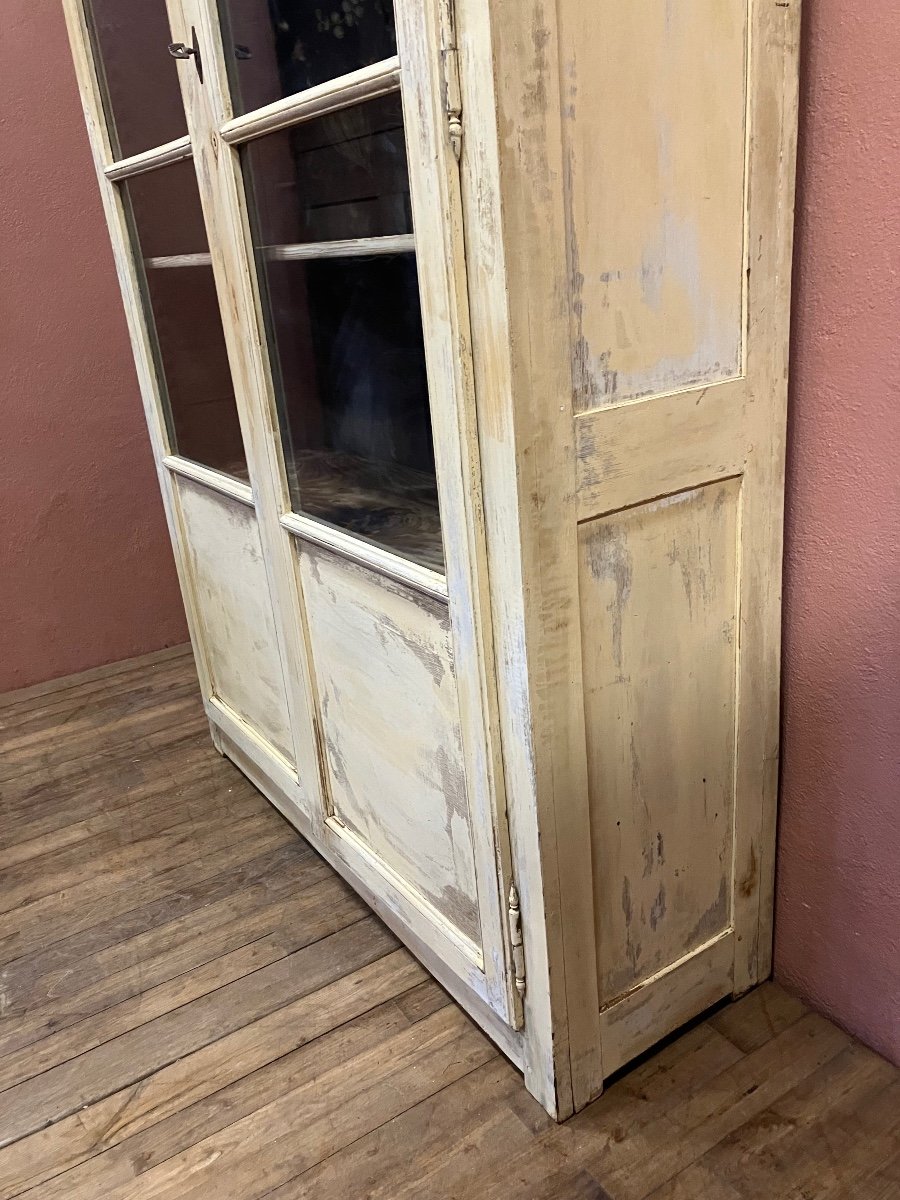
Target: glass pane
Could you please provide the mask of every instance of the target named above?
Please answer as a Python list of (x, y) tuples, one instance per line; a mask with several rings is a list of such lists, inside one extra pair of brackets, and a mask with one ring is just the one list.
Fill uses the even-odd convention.
[[(443, 562), (416, 264), (411, 240), (356, 245), (353, 254), (303, 250), (308, 241), (407, 234), (411, 227), (402, 129), (363, 113), (385, 114), (387, 107), (379, 100), (342, 114), (336, 114), (250, 142), (242, 153), (264, 300), (267, 308), (270, 352), (278, 399), (292, 507), (441, 571)], [(392, 130), (385, 143), (372, 130)]]
[(169, 55), (167, 48), (171, 38), (164, 0), (141, 0), (126, 4), (119, 0), (88, 0), (86, 11), (92, 30), (98, 69), (103, 87), (107, 119), (116, 157), (128, 157), (187, 134), (186, 121), (178, 81), (176, 60)]
[(236, 116), (263, 105), (397, 54), (392, 0), (218, 0)]
[(167, 399), (169, 430), (175, 452), (209, 467), (246, 480), (247, 469), (193, 162), (187, 161), (136, 176), (122, 185), (130, 201), (138, 254), (143, 258), (147, 298), (156, 336), (158, 364)]
[(407, 167), (400, 96), (396, 93), (308, 121), (248, 143), (243, 152), (246, 172), (252, 183), (261, 231), (271, 244), (292, 244), (410, 233), (412, 229)]

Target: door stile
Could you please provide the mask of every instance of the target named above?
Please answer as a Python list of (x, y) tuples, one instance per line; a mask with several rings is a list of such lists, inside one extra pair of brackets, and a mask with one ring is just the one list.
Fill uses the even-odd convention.
[(108, 227), (145, 417), (184, 606), (188, 628), (204, 705), (208, 707), (213, 699), (213, 688), (202, 622), (194, 588), (182, 516), (173, 477), (165, 461), (171, 450), (149, 328), (146, 320), (139, 273), (132, 249), (131, 234), (122, 194), (106, 170), (114, 160), (99, 82), (95, 68), (90, 34), (81, 0), (63, 0), (63, 7), (99, 190)]
[(524, 7), (510, 0), (457, 0), (464, 133), (462, 147), (467, 247), (476, 342), (474, 347), (493, 610), (495, 622), (507, 790), (516, 798), (510, 821), (528, 974), (536, 983), (526, 991), (527, 1036), (524, 1068), (528, 1089), (560, 1120), (586, 1105), (602, 1088), (580, 623), (573, 582), (577, 580), (576, 498), (570, 345), (567, 324), (567, 244), (563, 196), (565, 167), (562, 143), (556, 5), (543, 1)]
[(499, 704), (495, 666), (472, 359), (458, 141), (460, 134), (459, 112), (454, 100), (455, 38), (451, 0), (395, 0), (401, 85), (432, 418), (446, 566), (448, 598), (474, 846), (476, 876), (488, 1002), (516, 1030), (524, 1024), (523, 1002), (515, 984), (516, 974), (507, 901), (513, 879), (500, 736)]
[(734, 993), (739, 994), (771, 974), (779, 747), (781, 624), (781, 574), (785, 462), (789, 327), (798, 94), (798, 58), (802, 0), (772, 6), (754, 0), (750, 3), (749, 122), (747, 212), (745, 416), (747, 441), (742, 491), (740, 630), (735, 782), (736, 810), (733, 859)]
[(280, 517), (286, 509), (286, 489), (276, 443), (277, 418), (264, 357), (264, 330), (246, 234), (247, 220), (235, 151), (223, 142), (218, 130), (231, 113), (214, 5), (206, 0), (166, 0), (174, 38), (190, 44), (195, 30), (202, 64), (203, 81), (191, 57), (179, 63), (179, 75), (222, 316), (224, 332), (256, 506), (296, 758), (296, 770), (287, 781), (289, 798), (299, 809), (306, 827), (321, 838), (325, 815), (325, 782), (315, 710), (311, 657), (307, 646), (305, 611), (288, 533), (281, 528)]

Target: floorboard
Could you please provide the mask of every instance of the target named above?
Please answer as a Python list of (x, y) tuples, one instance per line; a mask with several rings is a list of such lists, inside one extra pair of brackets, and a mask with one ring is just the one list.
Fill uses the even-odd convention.
[(562, 1127), (554, 1125), (526, 1092), (516, 1071), (351, 891), (210, 743), (190, 653), (179, 647), (0, 697), (0, 1199), (69, 1200), (618, 1200), (900, 1200), (900, 1072), (771, 982), (709, 1016), (618, 1077), (599, 1100)]

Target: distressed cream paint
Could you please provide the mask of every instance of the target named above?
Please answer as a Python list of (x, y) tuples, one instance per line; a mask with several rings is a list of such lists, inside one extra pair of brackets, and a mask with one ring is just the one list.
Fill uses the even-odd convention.
[[(252, 487), (207, 472), (169, 450), (117, 183), (127, 172), (169, 162), (170, 146), (128, 163), (111, 164), (79, 0), (65, 0), (150, 423), (172, 523), (214, 738), (394, 927), (524, 1071), (527, 1085), (555, 1117), (568, 1116), (598, 1093), (604, 1077), (715, 1000), (744, 991), (769, 973), (777, 771), (781, 523), (799, 2), (700, 0), (691, 5), (585, 0), (397, 0), (398, 57), (232, 120), (215, 0), (167, 0), (175, 41), (198, 35), (204, 82), (190, 60), (178, 67)], [(398, 87), (403, 98), (447, 580), (286, 510), (289, 503), (236, 147), (259, 133)]]
[[(900, 928), (898, 719), (896, 565), (898, 431), (896, 258), (900, 241), (896, 136), (898, 12), (891, 0), (850, 8), (836, 0), (817, 0), (806, 12), (792, 420), (788, 484), (785, 731), (776, 963), (779, 976), (878, 1048), (900, 1060)], [(2, 45), (4, 113), (14, 114), (40, 98), (41, 121), (21, 121), (28, 138), (6, 138), (5, 345), (14, 402), (2, 410), (7, 524), (0, 598), (5, 620), (0, 690), (183, 638), (184, 628), (96, 199), (58, 10), (10, 0)], [(694, 143), (685, 149), (700, 173), (672, 184), (669, 213), (653, 212), (658, 235), (608, 266), (607, 292), (621, 310), (585, 316), (584, 389), (604, 386), (603, 364), (593, 345), (608, 346), (623, 394), (660, 387), (660, 376), (641, 377), (641, 346), (624, 314), (639, 311), (648, 299), (667, 309), (643, 266), (666, 246), (666, 232), (703, 212), (713, 147)], [(614, 488), (624, 504), (642, 493), (644, 467), (631, 451), (654, 437), (657, 416), (635, 407), (608, 457), (580, 455), (584, 512), (597, 511), (589, 489)], [(701, 255), (725, 305), (735, 305), (731, 233), (700, 225)], [(655, 335), (671, 339), (669, 371), (699, 372), (687, 339), (699, 317), (688, 302)], [(598, 215), (617, 220), (619, 186), (595, 187), (580, 211), (588, 239)], [(632, 170), (660, 172), (671, 157), (644, 120), (629, 131), (646, 150)], [(657, 62), (657, 76), (688, 105), (705, 104), (693, 81)], [(635, 77), (621, 43), (608, 58), (609, 75), (632, 95)], [(710, 138), (719, 144), (721, 114), (740, 72), (733, 72), (707, 113)], [(566, 95), (604, 93), (603, 74), (588, 71), (566, 81)], [(682, 472), (691, 478), (700, 474), (693, 443), (684, 438)], [(687, 5), (658, 5), (682, 23), (693, 19)], [(38, 37), (43, 51), (37, 59), (19, 52)], [(664, 94), (656, 86), (641, 97), (646, 110)], [(627, 23), (632, 5), (618, 5), (619, 20)], [(691, 297), (684, 285), (667, 306)], [(711, 410), (704, 445), (718, 425)], [(728, 6), (716, 5), (719, 19), (732, 20)], [(707, 4), (696, 16), (717, 19)], [(101, 565), (106, 585), (93, 585)]]
[(563, 94), (567, 115), (565, 163), (572, 206), (572, 249), (577, 337), (576, 407), (582, 409), (732, 377), (740, 372), (743, 244), (745, 90), (748, 10), (745, 0), (699, 0), (693, 3), (636, 0), (612, 5), (561, 5), (561, 39), (564, 62)]

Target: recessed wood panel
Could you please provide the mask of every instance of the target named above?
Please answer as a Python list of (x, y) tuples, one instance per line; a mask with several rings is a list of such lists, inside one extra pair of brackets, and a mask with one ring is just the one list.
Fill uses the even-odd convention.
[(631, 398), (734, 377), (741, 371), (747, 32), (747, 0), (694, 0), (690, 3), (656, 0), (601, 0), (596, 4), (563, 4), (561, 11), (564, 131), (569, 187), (569, 232), (576, 332), (574, 353), (576, 409), (583, 410)]
[(285, 689), (255, 511), (247, 506), (184, 478), (178, 478), (178, 492), (186, 533), (186, 544), (191, 564), (193, 589), (203, 629), (204, 650), (212, 680), (213, 693), (288, 760), (293, 761)]
[(608, 1003), (727, 929), (731, 920), (736, 652), (736, 564), (739, 481), (730, 479), (586, 523), (580, 527), (580, 589), (591, 822), (601, 1006)]
[(431, 904), (449, 924), (480, 946), (471, 822), (466, 788), (447, 606), (322, 549), (304, 545), (300, 555), (334, 815), (400, 879)]

